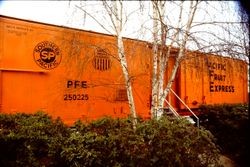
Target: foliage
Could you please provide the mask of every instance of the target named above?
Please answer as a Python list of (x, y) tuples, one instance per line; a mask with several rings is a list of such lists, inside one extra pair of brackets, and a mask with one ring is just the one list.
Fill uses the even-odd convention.
[(231, 105), (226, 104), (222, 105), (215, 105), (201, 106), (202, 115), (201, 119), (204, 121), (200, 124), (209, 130), (210, 130), (217, 140), (217, 143), (221, 148), (222, 153), (227, 155), (235, 161), (241, 166), (247, 166), (248, 157), (248, 153), (247, 146), (249, 140), (247, 134), (249, 131), (249, 124), (248, 105), (236, 104), (238, 105)]
[(119, 119), (105, 118), (94, 121), (88, 124), (78, 121), (71, 127), (66, 126), (58, 119), (54, 120), (46, 114), (40, 112), (32, 115), (25, 114), (5, 115), (0, 113), (0, 145), (1, 149), (0, 154), (0, 166), (70, 166), (74, 167), (83, 166), (136, 166), (140, 167), (155, 166), (208, 166), (212, 164), (217, 165), (218, 155), (218, 150), (213, 141), (213, 137), (208, 131), (194, 127), (185, 120), (171, 120), (167, 118), (163, 118), (159, 120), (151, 120), (145, 121), (139, 120), (135, 130), (130, 119)]
[(149, 155), (148, 161), (142, 166), (147, 166), (147, 164), (151, 164), (148, 166), (208, 166), (212, 164), (216, 164), (218, 151), (213, 143), (213, 138), (211, 134), (207, 131), (203, 129), (199, 129), (190, 124), (185, 120), (174, 120), (170, 121), (166, 118), (158, 120), (152, 120), (144, 123), (137, 129), (142, 136), (143, 136), (149, 150)]
[(0, 148), (1, 146), (0, 155), (0, 166), (41, 166), (45, 165), (48, 166), (52, 165), (53, 166), (55, 162), (59, 164), (58, 153), (60, 150), (61, 144), (62, 142), (68, 134), (67, 130), (63, 124), (60, 119), (53, 120), (47, 115), (41, 112), (38, 112), (34, 114), (29, 114), (19, 113), (14, 115), (10, 115), (0, 114)]
[[(71, 135), (68, 141), (66, 142), (62, 156), (70, 162), (68, 165), (73, 166), (123, 166), (133, 161), (133, 156), (136, 156), (136, 151), (141, 150), (139, 149), (140, 143), (140, 137), (135, 134), (130, 120), (122, 119), (117, 119), (117, 120), (110, 118), (105, 118), (91, 123), (87, 126), (79, 122), (76, 124), (74, 132)], [(79, 149), (75, 150), (77, 145)]]

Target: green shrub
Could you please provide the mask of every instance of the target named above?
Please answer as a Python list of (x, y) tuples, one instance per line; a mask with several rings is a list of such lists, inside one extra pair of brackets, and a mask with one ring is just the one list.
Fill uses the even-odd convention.
[(213, 143), (213, 138), (211, 134), (203, 129), (199, 129), (195, 127), (190, 124), (185, 120), (171, 120), (170, 122), (168, 118), (163, 118), (159, 120), (151, 120), (142, 124), (138, 129), (140, 135), (145, 137), (144, 139), (148, 146), (149, 150), (149, 155), (148, 161), (144, 165), (150, 164), (149, 166), (204, 166), (208, 166), (212, 164), (217, 165), (218, 151), (216, 147)]
[(8, 115), (0, 114), (0, 158), (0, 166), (41, 166), (45, 165), (47, 166), (52, 165), (53, 167), (54, 162), (59, 163), (59, 161), (53, 161), (56, 159), (60, 158), (60, 153), (58, 156), (58, 151), (60, 151), (60, 147), (62, 142), (67, 134), (67, 129), (65, 125), (59, 119), (53, 120), (47, 115), (41, 112), (38, 112), (34, 114), (28, 114), (20, 113), (13, 115)]
[(130, 120), (126, 119), (120, 119), (104, 118), (91, 123), (87, 126), (80, 122), (76, 122), (74, 130), (69, 138), (64, 145), (62, 155), (66, 160), (68, 162), (68, 166), (129, 166), (133, 166), (134, 160), (136, 156), (142, 153), (138, 154), (141, 150), (139, 146), (143, 144), (142, 137), (136, 135), (132, 127)]
[(212, 165), (217, 166), (218, 154), (218, 150), (213, 142), (213, 137), (207, 130), (196, 128), (184, 120), (171, 120), (167, 118), (163, 118), (159, 120), (150, 120), (146, 121), (138, 120), (138, 124), (136, 130), (134, 130), (130, 119), (120, 119), (104, 118), (87, 124), (77, 121), (72, 127), (68, 127), (63, 124), (60, 119), (54, 120), (46, 114), (40, 112), (35, 114), (22, 114), (8, 115), (0, 114), (0, 166), (44, 166), (73, 167), (104, 166), (137, 167), (166, 166), (173, 167), (177, 166), (194, 167), (207, 166)]
[(184, 120), (176, 120), (170, 121), (165, 118), (159, 120), (139, 121), (136, 130), (133, 130), (131, 121), (128, 119), (118, 119), (106, 118), (91, 123), (87, 126), (79, 122), (76, 125), (74, 131), (64, 145), (62, 155), (69, 166), (136, 166), (140, 167), (155, 166), (208, 166), (212, 164), (217, 165), (218, 155), (218, 150), (213, 143), (211, 134), (203, 129), (198, 129)]
[(217, 105), (201, 106), (201, 110), (202, 114), (200, 118), (204, 121), (200, 124), (211, 132), (215, 136), (217, 143), (220, 147), (223, 154), (227, 155), (236, 162), (240, 166), (247, 166), (248, 160), (248, 153), (247, 146), (249, 141), (248, 136), (249, 128), (249, 124), (248, 105), (244, 105), (240, 104), (234, 105), (222, 104), (224, 105)]

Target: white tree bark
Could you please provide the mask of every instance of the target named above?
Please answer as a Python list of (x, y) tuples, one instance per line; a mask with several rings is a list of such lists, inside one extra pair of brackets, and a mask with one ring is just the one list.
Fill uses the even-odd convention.
[(128, 100), (130, 111), (132, 117), (133, 123), (133, 125), (134, 129), (137, 123), (137, 116), (135, 106), (134, 100), (133, 96), (132, 85), (130, 78), (130, 76), (128, 70), (127, 61), (125, 56), (124, 47), (122, 39), (122, 36), (119, 34), (117, 37), (118, 54), (120, 61), (120, 63), (124, 77), (125, 81), (126, 88), (127, 92)]
[[(137, 116), (135, 104), (133, 96), (133, 93), (131, 77), (129, 73), (127, 61), (124, 49), (123, 37), (122, 32), (123, 34), (123, 25), (128, 21), (127, 18), (128, 16), (125, 15), (125, 11), (123, 7), (123, 2), (122, 0), (112, 1), (108, 1), (104, 0), (101, 2), (106, 12), (107, 12), (108, 18), (111, 22), (109, 26), (110, 26), (115, 33), (116, 37), (118, 59), (120, 63), (122, 71), (127, 92), (128, 102), (132, 119), (133, 126), (134, 130), (136, 128), (137, 120)], [(105, 30), (111, 34), (113, 34), (101, 21), (95, 18), (96, 17), (82, 8), (83, 7), (75, 6), (89, 16), (98, 24)]]
[[(167, 96), (175, 78), (181, 59), (184, 57), (186, 44), (193, 20), (197, 7), (198, 1), (193, 2), (193, 1), (190, 2), (190, 6), (188, 15), (188, 19), (186, 25), (184, 26), (181, 26), (183, 9), (183, 2), (180, 2), (180, 10), (178, 22), (176, 29), (175, 27), (175, 32), (171, 37), (168, 31), (168, 25), (164, 19), (165, 15), (165, 10), (164, 1), (156, 1), (152, 0), (153, 8), (153, 40), (154, 38), (153, 47), (153, 61), (152, 84), (152, 107), (151, 111), (152, 117), (161, 117), (163, 113), (164, 103)], [(175, 63), (173, 68), (171, 71), (169, 78), (166, 78), (165, 73), (168, 65), (168, 61), (171, 53), (171, 49), (174, 42), (179, 42), (179, 48), (178, 55), (176, 55)], [(171, 41), (169, 46), (166, 46), (166, 42), (167, 38)], [(184, 33), (181, 39), (179, 40), (180, 33), (184, 31)], [(160, 30), (160, 42), (158, 43), (158, 33)], [(168, 84), (163, 83), (168, 79)], [(158, 26), (158, 22), (160, 22), (160, 29)], [(185, 27), (185, 29), (180, 30), (182, 29), (180, 28)]]
[(165, 5), (164, 7), (165, 2), (163, 1), (159, 1), (158, 13), (160, 24), (160, 41), (161, 39), (159, 53), (160, 53), (159, 60), (159, 65), (158, 90), (158, 104), (157, 117), (161, 116), (163, 113), (164, 103), (161, 102), (161, 99), (162, 93), (164, 89), (164, 82), (165, 74), (167, 66), (167, 62), (169, 57), (170, 56), (165, 53), (168, 53), (166, 49), (166, 45), (167, 31), (168, 28), (164, 21), (165, 13)]
[(137, 117), (134, 100), (133, 95), (132, 87), (132, 83), (130, 79), (127, 62), (125, 54), (123, 41), (122, 36), (122, 30), (123, 20), (122, 13), (123, 15), (122, 9), (123, 9), (122, 5), (122, 1), (113, 1), (113, 5), (114, 9), (113, 14), (111, 18), (113, 23), (115, 24), (115, 28), (117, 37), (118, 57), (119, 57), (120, 63), (124, 77), (125, 81), (125, 85), (126, 85), (128, 101), (131, 115), (132, 117), (132, 121), (134, 129), (136, 128), (137, 121)]
[(179, 50), (177, 57), (175, 61), (175, 64), (172, 71), (166, 87), (164, 90), (160, 100), (163, 105), (164, 101), (166, 98), (173, 83), (176, 76), (179, 65), (181, 60), (185, 55), (185, 47), (188, 39), (188, 35), (190, 31), (191, 26), (194, 18), (198, 3), (198, 1), (191, 1), (188, 17), (188, 22), (187, 20), (186, 28), (183, 39), (182, 40), (180, 45)]
[(155, 118), (157, 114), (158, 106), (158, 76), (157, 78), (158, 72), (158, 36), (158, 15), (156, 7), (157, 7), (157, 2), (154, 2), (152, 3), (153, 7), (153, 41), (152, 64), (153, 65), (152, 68), (152, 90), (151, 95), (152, 93), (151, 108), (151, 118)]

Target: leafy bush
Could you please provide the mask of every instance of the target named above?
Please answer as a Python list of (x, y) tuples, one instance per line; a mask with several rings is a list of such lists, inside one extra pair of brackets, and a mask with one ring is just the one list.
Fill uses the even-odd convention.
[(166, 118), (163, 118), (159, 120), (151, 120), (147, 122), (142, 123), (138, 129), (140, 135), (144, 137), (144, 139), (147, 144), (149, 152), (148, 158), (148, 162), (147, 162), (141, 166), (197, 166), (208, 166), (212, 164), (216, 165), (217, 160), (218, 156), (218, 151), (216, 147), (213, 143), (213, 138), (211, 134), (203, 129), (198, 129), (189, 123), (185, 120), (174, 120), (170, 121)]
[(129, 119), (118, 119), (106, 118), (91, 123), (87, 126), (79, 122), (75, 125), (75, 129), (64, 146), (62, 155), (66, 160), (69, 166), (140, 166), (144, 167), (151, 166), (208, 166), (212, 164), (217, 165), (218, 155), (218, 150), (212, 140), (211, 134), (203, 129), (198, 129), (184, 120), (174, 120), (170, 121), (165, 118), (159, 120), (139, 121), (136, 130), (133, 130), (132, 125)]
[(24, 114), (6, 115), (0, 114), (0, 166), (56, 166), (61, 167), (66, 166), (75, 167), (82, 166), (86, 167), (91, 166), (110, 166), (131, 167), (135, 166), (139, 167), (162, 166), (185, 166), (189, 167), (217, 165), (218, 155), (218, 150), (213, 141), (212, 135), (206, 130), (196, 128), (184, 120), (171, 120), (167, 118), (163, 118), (159, 120), (150, 120), (146, 121), (138, 120), (137, 128), (134, 130), (130, 119), (119, 119), (105, 118), (85, 124), (78, 120), (71, 128), (66, 126), (58, 119), (54, 120), (46, 114), (40, 112), (32, 115)]
[(201, 106), (202, 115), (201, 119), (204, 121), (200, 124), (209, 130), (210, 130), (217, 140), (216, 140), (221, 149), (222, 153), (227, 155), (237, 163), (241, 166), (248, 166), (247, 163), (249, 163), (248, 157), (247, 146), (249, 141), (248, 136), (249, 128), (249, 124), (248, 105), (244, 105), (240, 104), (236, 105), (231, 105), (226, 104), (222, 105), (217, 105)]
[(142, 154), (140, 145), (143, 145), (143, 141), (141, 136), (136, 135), (132, 127), (132, 123), (127, 119), (120, 119), (105, 118), (98, 120), (91, 123), (87, 126), (80, 122), (75, 123), (75, 128), (70, 137), (66, 142), (63, 149), (62, 155), (66, 160), (68, 162), (68, 166), (133, 166), (135, 159)]
[(54, 165), (54, 162), (59, 163), (58, 158), (60, 158), (60, 154), (58, 155), (62, 142), (68, 134), (66, 127), (59, 119), (53, 120), (47, 115), (41, 112), (38, 112), (34, 114), (28, 114), (20, 113), (13, 115), (8, 115), (0, 114), (0, 149), (0, 166), (33, 166)]

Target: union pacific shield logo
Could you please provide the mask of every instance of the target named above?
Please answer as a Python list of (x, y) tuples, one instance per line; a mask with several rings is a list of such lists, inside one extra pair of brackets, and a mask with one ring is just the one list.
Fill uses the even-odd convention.
[(49, 70), (55, 68), (60, 64), (61, 60), (61, 54), (60, 50), (58, 46), (52, 42), (48, 41), (45, 41), (38, 43), (34, 49), (33, 54), (34, 59), (37, 65), (44, 69)]

